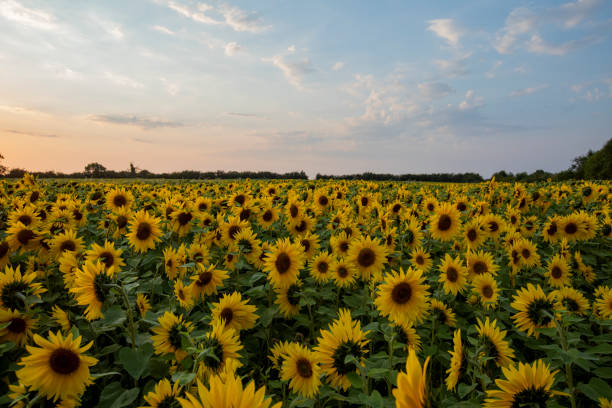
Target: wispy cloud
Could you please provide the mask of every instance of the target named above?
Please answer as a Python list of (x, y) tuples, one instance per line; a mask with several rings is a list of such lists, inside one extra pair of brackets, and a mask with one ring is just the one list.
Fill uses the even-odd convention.
[(155, 117), (145, 117), (133, 115), (120, 115), (110, 114), (108, 115), (90, 115), (89, 119), (93, 121), (114, 124), (136, 126), (146, 130), (160, 128), (173, 128), (185, 126), (185, 124), (180, 122), (172, 121)]
[(561, 5), (558, 10), (559, 16), (563, 21), (564, 28), (573, 28), (585, 20), (593, 14), (599, 6), (603, 4), (604, 0), (578, 0), (574, 2), (571, 2)]
[(303, 90), (304, 88), (303, 84), (304, 76), (312, 73), (316, 71), (316, 70), (308, 58), (299, 61), (291, 62), (286, 61), (283, 56), (278, 55), (271, 58), (264, 58), (263, 61), (270, 62), (282, 71), (287, 81), (299, 90)]
[(106, 71), (103, 76), (109, 81), (115, 84), (120, 86), (127, 87), (135, 89), (139, 89), (144, 88), (143, 84), (133, 79), (126, 76)]
[(23, 6), (22, 4), (14, 0), (4, 0), (0, 2), (0, 15), (6, 19), (27, 27), (44, 30), (57, 30), (59, 27), (54, 16), (44, 11)]
[(455, 90), (447, 84), (439, 82), (425, 82), (417, 85), (418, 89), (425, 98), (430, 99), (439, 99), (449, 95), (455, 92)]
[(491, 79), (495, 77), (497, 71), (503, 64), (503, 63), (500, 59), (493, 64), (493, 65), (485, 74), (487, 78)]
[(226, 45), (224, 49), (225, 51), (225, 55), (229, 56), (233, 56), (243, 48), (235, 42), (231, 42), (227, 44)]
[(4, 132), (18, 135), (34, 137), (41, 138), (57, 138), (60, 136), (53, 134), (44, 134), (32, 132), (21, 131), (15, 130), (5, 129)]
[(115, 22), (107, 20), (98, 16), (92, 16), (92, 20), (110, 36), (116, 40), (120, 40), (124, 38), (124, 33), (121, 25)]
[(450, 59), (439, 59), (433, 62), (439, 67), (443, 74), (449, 77), (455, 77), (467, 75), (469, 73), (469, 69), (467, 68), (466, 61), (471, 57), (472, 53), (467, 53), (456, 58)]
[(157, 31), (168, 35), (174, 35), (177, 33), (164, 26), (156, 25), (152, 27), (152, 28)]
[(551, 55), (562, 56), (570, 52), (588, 45), (598, 42), (600, 38), (591, 36), (576, 40), (569, 41), (558, 45), (548, 43), (542, 39), (539, 34), (534, 34), (527, 43), (527, 50), (533, 53)]
[(443, 39), (452, 47), (457, 47), (461, 36), (461, 32), (455, 25), (452, 19), (436, 19), (427, 21), (429, 25), (427, 29), (433, 32), (438, 36)]
[(542, 84), (535, 86), (521, 89), (513, 91), (510, 94), (511, 97), (518, 97), (533, 94), (549, 87), (549, 85), (547, 84)]
[(192, 6), (174, 1), (168, 1), (167, 6), (179, 14), (199, 23), (210, 25), (226, 25), (239, 32), (247, 32), (258, 33), (269, 29), (270, 25), (264, 25), (261, 17), (255, 12), (248, 12), (243, 10), (236, 6), (231, 6), (224, 3), (217, 6), (202, 3)]
[(252, 113), (232, 112), (226, 112), (225, 115), (242, 118), (264, 119), (268, 119), (268, 117), (261, 115)]
[(333, 65), (331, 69), (334, 71), (339, 71), (343, 69), (345, 65), (345, 63), (341, 61), (338, 61)]
[(484, 97), (476, 95), (474, 90), (468, 90), (465, 95), (464, 100), (457, 106), (461, 111), (465, 111), (475, 109), (484, 105)]

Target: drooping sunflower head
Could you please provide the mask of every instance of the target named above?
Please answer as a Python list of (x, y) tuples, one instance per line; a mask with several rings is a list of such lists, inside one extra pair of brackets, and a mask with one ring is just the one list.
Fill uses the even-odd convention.
[(278, 305), (281, 312), (285, 318), (288, 318), (299, 314), (300, 306), (299, 307), (300, 293), (300, 288), (302, 284), (301, 280), (298, 279), (297, 281), (286, 288), (274, 288), (276, 295), (276, 299), (274, 303)]
[(442, 302), (436, 299), (431, 299), (431, 312), (432, 318), (438, 323), (447, 325), (453, 328), (456, 324), (456, 316), (452, 309)]
[(497, 320), (490, 321), (488, 316), (483, 323), (478, 317), (476, 329), (479, 335), (479, 340), (484, 349), (484, 350), (479, 357), (483, 357), (488, 358), (492, 357), (497, 366), (501, 367), (505, 367), (512, 363), (512, 359), (514, 356), (514, 352), (505, 339), (507, 331), (502, 331), (497, 325)]
[(563, 287), (557, 290), (556, 290), (551, 293), (555, 300), (555, 310), (565, 310), (568, 312), (578, 314), (584, 314), (589, 308), (589, 302), (581, 292), (571, 287)]
[(545, 328), (554, 327), (554, 320), (556, 315), (553, 294), (545, 294), (541, 287), (528, 284), (527, 288), (520, 289), (514, 297), (511, 307), (518, 311), (512, 318), (520, 331), (526, 331), (528, 335), (533, 335), (537, 338), (539, 335), (538, 328)]
[(211, 323), (211, 329), (205, 336), (199, 347), (209, 352), (202, 358), (198, 371), (198, 377), (206, 380), (212, 375), (219, 375), (224, 368), (227, 361), (231, 359), (238, 359), (240, 356), (238, 352), (243, 348), (240, 342), (239, 336), (234, 329), (225, 325), (223, 321), (213, 320)]
[(257, 310), (256, 306), (248, 304), (248, 299), (242, 301), (242, 295), (238, 292), (234, 292), (230, 294), (225, 293), (218, 303), (213, 303), (213, 307), (211, 313), (214, 320), (223, 320), (226, 326), (230, 327), (237, 331), (251, 329), (254, 325), (259, 316), (254, 312)]
[(146, 394), (144, 398), (148, 405), (140, 408), (179, 408), (180, 404), (178, 398), (181, 394), (182, 388), (179, 382), (172, 384), (169, 380), (164, 378), (155, 385), (154, 390)]
[(40, 283), (35, 282), (36, 278), (36, 272), (22, 274), (20, 270), (20, 266), (13, 268), (7, 265), (4, 269), (4, 272), (0, 273), (0, 306), (1, 308), (25, 311), (26, 307), (24, 296), (37, 296), (46, 291)]
[(159, 326), (153, 327), (152, 331), (154, 334), (151, 338), (153, 342), (155, 353), (161, 355), (173, 353), (178, 361), (182, 360), (186, 355), (185, 351), (181, 349), (182, 345), (182, 333), (190, 333), (193, 329), (192, 323), (188, 321), (184, 321), (182, 315), (176, 316), (173, 312), (166, 311), (163, 316), (158, 318)]

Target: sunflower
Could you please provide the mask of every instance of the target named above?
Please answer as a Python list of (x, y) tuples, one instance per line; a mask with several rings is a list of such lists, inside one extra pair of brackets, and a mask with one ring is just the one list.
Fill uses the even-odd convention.
[(472, 292), (476, 294), (479, 298), (481, 303), (487, 308), (494, 306), (498, 300), (498, 288), (497, 283), (493, 276), (489, 273), (479, 275), (475, 276), (472, 282), (473, 287)]
[(296, 282), (298, 278), (299, 272), (303, 266), (303, 252), (299, 244), (293, 244), (287, 239), (279, 239), (266, 257), (264, 270), (268, 273), (268, 279), (274, 287), (285, 288)]
[(310, 274), (316, 281), (321, 283), (326, 282), (330, 280), (332, 276), (331, 272), (331, 268), (334, 261), (331, 255), (327, 252), (319, 252), (312, 260), (309, 265)]
[(40, 394), (55, 401), (59, 398), (64, 399), (81, 395), (87, 386), (93, 383), (89, 368), (98, 363), (97, 359), (83, 354), (93, 345), (93, 341), (81, 348), (81, 335), (74, 340), (71, 332), (64, 338), (60, 332), (54, 333), (50, 332), (48, 341), (35, 333), (33, 341), (40, 347), (26, 346), (29, 355), (22, 358), (18, 364), (23, 367), (16, 371), (17, 377), (22, 385), (29, 387), (33, 390), (37, 390)]
[(586, 232), (584, 228), (584, 217), (579, 214), (575, 213), (562, 218), (561, 220), (559, 229), (560, 229), (561, 236), (569, 241), (579, 240), (582, 239)]
[(487, 232), (488, 237), (495, 239), (499, 237), (506, 228), (506, 224), (503, 218), (496, 214), (489, 213), (483, 217), (481, 221)]
[(462, 232), (463, 239), (467, 246), (470, 250), (474, 250), (480, 247), (485, 240), (486, 240), (488, 235), (479, 217), (475, 217), (466, 222), (463, 226), (463, 234)]
[[(321, 335), (317, 340), (317, 345), (315, 348), (315, 355), (328, 382), (334, 387), (340, 387), (345, 391), (352, 385), (345, 374), (358, 372), (363, 364), (364, 357), (368, 350), (366, 347), (369, 341), (366, 338), (368, 332), (363, 332), (359, 321), (352, 320), (349, 309), (339, 309), (339, 318), (332, 322), (327, 330), (322, 330)], [(360, 364), (358, 365), (353, 362), (346, 362), (347, 356), (352, 356)]]
[(541, 287), (528, 284), (527, 288), (520, 289), (513, 297), (513, 301), (510, 306), (519, 312), (515, 313), (512, 317), (519, 331), (526, 331), (528, 335), (533, 335), (537, 338), (540, 334), (535, 329), (542, 328), (550, 328), (555, 326), (554, 319), (556, 320), (554, 298), (551, 294), (546, 295)]
[(106, 269), (103, 263), (87, 261), (84, 265), (82, 269), (77, 270), (73, 286), (69, 291), (75, 295), (77, 303), (82, 306), (86, 306), (85, 315), (86, 319), (90, 321), (98, 319), (103, 317), (102, 308), (109, 295), (109, 289), (108, 285), (112, 283), (112, 279), (114, 275), (114, 269)]
[(40, 283), (35, 283), (36, 273), (26, 273), (22, 274), (20, 271), (20, 265), (13, 269), (11, 266), (5, 266), (4, 272), (0, 274), (0, 307), (7, 309), (11, 309), (23, 311), (27, 308), (23, 297), (34, 296), (39, 297), (40, 294), (46, 292)]
[(198, 380), (197, 385), (198, 397), (186, 392), (186, 399), (179, 398), (182, 408), (211, 408), (224, 407), (273, 408), (281, 408), (282, 401), (270, 407), (272, 401), (265, 396), (265, 386), (255, 390), (255, 384), (252, 380), (247, 387), (243, 387), (241, 379), (234, 374), (230, 374), (222, 378), (222, 376), (212, 376), (209, 380), (209, 385), (205, 386)]
[(8, 263), (11, 250), (10, 249), (10, 244), (6, 241), (4, 240), (0, 240), (0, 268), (2, 268)]
[(417, 247), (412, 250), (411, 255), (410, 261), (414, 267), (425, 273), (429, 271), (433, 265), (433, 260), (432, 262), (431, 255), (426, 251), (425, 251), (423, 247)]
[(430, 358), (428, 355), (422, 368), (414, 349), (410, 349), (406, 363), (406, 372), (400, 372), (397, 376), (397, 386), (392, 392), (395, 399), (395, 404), (396, 408), (422, 408), (426, 406), (427, 392), (426, 381), (427, 383), (427, 368)]
[(141, 210), (134, 214), (129, 225), (130, 232), (126, 235), (131, 246), (138, 252), (146, 252), (147, 250), (155, 248), (155, 243), (160, 240), (162, 233), (159, 227), (159, 221), (157, 218), (150, 215), (145, 210)]
[(439, 282), (443, 282), (443, 288), (445, 293), (451, 293), (456, 296), (458, 293), (463, 291), (466, 284), (467, 270), (463, 263), (459, 257), (453, 258), (448, 253), (446, 253), (443, 261), (439, 267), (440, 271), (440, 275)]
[(386, 248), (378, 242), (369, 237), (367, 237), (358, 239), (352, 242), (348, 251), (346, 260), (352, 263), (359, 272), (363, 280), (368, 281), (372, 277), (377, 280), (381, 278), (384, 266), (387, 261), (386, 257), (387, 253)]
[(281, 370), (282, 364), (286, 357), (288, 348), (292, 346), (292, 343), (285, 341), (276, 341), (270, 349), (271, 354), (267, 357), (272, 363), (273, 368), (279, 371)]
[(340, 234), (330, 237), (330, 246), (334, 254), (338, 257), (345, 257), (348, 253), (352, 240), (346, 232), (341, 232)]
[(243, 330), (247, 330), (253, 327), (259, 316), (254, 312), (257, 310), (256, 306), (248, 304), (248, 300), (242, 300), (242, 295), (238, 292), (234, 292), (231, 294), (224, 294), (220, 301), (213, 304), (211, 312), (213, 319), (222, 319), (225, 323), (225, 325), (230, 327), (237, 331)]
[(449, 352), (451, 356), (450, 366), (446, 372), (448, 374), (445, 382), (447, 390), (451, 391), (455, 391), (459, 380), (466, 372), (467, 361), (464, 355), (463, 346), (461, 336), (461, 330), (457, 329), (454, 333), (453, 338), (453, 350)]
[(550, 293), (555, 300), (555, 310), (565, 310), (571, 313), (584, 314), (589, 308), (589, 302), (581, 292), (571, 287), (561, 287), (561, 288)]
[(393, 325), (395, 333), (398, 342), (404, 344), (404, 349), (407, 350), (413, 349), (416, 351), (421, 351), (421, 337), (417, 333), (412, 323), (408, 324), (404, 323), (399, 324), (395, 324)]
[(421, 230), (418, 222), (419, 221), (412, 217), (407, 220), (406, 224), (405, 229), (402, 236), (403, 242), (407, 248), (412, 249), (421, 245), (421, 241), (423, 238), (423, 234)]
[(148, 393), (143, 397), (148, 405), (139, 407), (140, 408), (165, 408), (178, 407), (179, 401), (177, 399), (181, 393), (182, 388), (177, 381), (173, 386), (168, 379), (163, 379), (155, 385), (154, 390)]
[(9, 214), (7, 223), (10, 225), (21, 223), (27, 227), (33, 228), (37, 228), (41, 221), (39, 216), (37, 215), (35, 206), (28, 205), (20, 209), (15, 210)]
[(285, 318), (288, 318), (299, 314), (300, 307), (299, 305), (300, 293), (299, 293), (302, 282), (298, 279), (295, 283), (291, 284), (288, 288), (273, 288), (277, 296), (275, 302), (278, 305), (281, 312)]
[(142, 319), (143, 318), (145, 317), (147, 311), (151, 310), (151, 306), (148, 297), (143, 293), (139, 293), (137, 294), (136, 303), (137, 309)]
[(505, 339), (507, 333), (508, 332), (497, 327), (497, 321), (490, 322), (488, 316), (483, 323), (478, 317), (476, 329), (479, 335), (480, 342), (484, 348), (484, 350), (480, 356), (487, 358), (493, 358), (498, 367), (505, 367), (512, 363), (512, 358), (514, 358), (514, 352)]
[(306, 398), (313, 398), (319, 391), (321, 369), (318, 362), (315, 358), (315, 354), (305, 346), (298, 344), (293, 344), (287, 351), (287, 356), (283, 362), (281, 370), (281, 379), (284, 381), (290, 381), (289, 386), (295, 392)]
[(207, 246), (203, 243), (199, 242), (193, 242), (189, 248), (188, 253), (189, 259), (193, 262), (198, 264), (202, 264), (207, 262), (209, 258), (209, 250)]
[(533, 406), (544, 407), (552, 396), (561, 395), (559, 392), (551, 391), (558, 370), (551, 372), (549, 366), (542, 360), (538, 360), (531, 364), (518, 363), (518, 367), (512, 366), (501, 368), (505, 379), (497, 379), (495, 382), (499, 390), (487, 390), (487, 397), (482, 407), (489, 408), (507, 408)]
[(72, 326), (68, 313), (59, 307), (60, 306), (55, 305), (52, 310), (51, 316), (60, 327), (63, 332), (66, 333), (70, 331)]
[(248, 262), (252, 264), (256, 263), (261, 251), (261, 242), (250, 228), (245, 228), (235, 235), (234, 243), (230, 249), (230, 251), (235, 252), (243, 256)]
[(547, 277), (551, 286), (559, 288), (571, 284), (571, 275), (570, 268), (566, 260), (560, 254), (556, 254), (549, 262), (547, 266)]
[(158, 318), (159, 325), (152, 328), (153, 336), (150, 337), (153, 343), (155, 354), (161, 355), (168, 354), (174, 354), (177, 361), (181, 361), (188, 353), (181, 349), (182, 343), (182, 334), (188, 334), (193, 330), (193, 326), (191, 322), (187, 321), (183, 321), (183, 315), (176, 316), (173, 312), (166, 311), (163, 316)]
[(0, 343), (11, 341), (21, 346), (23, 346), (32, 335), (32, 330), (35, 326), (38, 319), (34, 319), (27, 314), (23, 314), (16, 310), (6, 309), (0, 309)]
[(347, 262), (343, 259), (335, 260), (331, 267), (331, 271), (334, 282), (338, 287), (346, 287), (350, 286), (355, 282), (358, 272), (352, 263)]
[(171, 213), (170, 220), (171, 227), (173, 232), (177, 233), (180, 238), (188, 234), (191, 230), (192, 226), (192, 222), (195, 217), (194, 210), (187, 206), (182, 207), (177, 209)]
[(244, 229), (250, 228), (250, 224), (248, 221), (242, 220), (238, 216), (229, 217), (227, 222), (220, 223), (221, 227), (222, 237), (223, 242), (225, 246), (230, 246), (235, 243), (236, 235)]
[(163, 249), (164, 263), (164, 270), (167, 277), (171, 280), (176, 280), (179, 270), (179, 255), (177, 250), (170, 246)]
[(123, 250), (115, 248), (115, 244), (106, 240), (103, 247), (93, 242), (91, 249), (86, 252), (86, 261), (94, 262), (99, 261), (108, 269), (113, 268), (114, 272), (117, 273), (121, 271), (121, 267), (126, 266), (121, 256)]
[(314, 226), (316, 222), (315, 222), (314, 218), (308, 215), (304, 215), (297, 218), (293, 220), (287, 224), (287, 228), (292, 235), (296, 237), (301, 237), (307, 234), (311, 231)]
[(467, 254), (467, 261), (469, 277), (471, 279), (478, 275), (489, 273), (496, 276), (499, 268), (493, 261), (493, 257), (490, 253), (482, 251), (475, 252), (471, 251)]
[(302, 248), (304, 253), (304, 257), (309, 261), (320, 248), (319, 236), (315, 234), (308, 233), (298, 239), (299, 242)]
[(113, 238), (118, 238), (123, 236), (127, 233), (127, 229), (129, 221), (132, 216), (132, 214), (128, 208), (123, 207), (115, 211), (110, 217), (113, 223), (116, 227), (113, 233)]
[(106, 193), (106, 206), (111, 210), (116, 210), (122, 208), (129, 208), (133, 201), (133, 197), (131, 192), (121, 189), (116, 188)]
[(212, 206), (212, 201), (210, 198), (206, 197), (198, 197), (195, 201), (193, 207), (199, 214), (199, 215), (203, 215), (207, 213), (211, 210)]
[(176, 280), (174, 283), (174, 294), (179, 303), (181, 307), (188, 310), (192, 308), (194, 304), (194, 300), (191, 293), (191, 286), (185, 286), (182, 280)]
[(544, 240), (548, 242), (553, 243), (561, 239), (561, 232), (560, 227), (562, 219), (559, 215), (554, 215), (548, 219), (548, 220), (544, 225), (542, 229), (542, 236)]
[(81, 251), (82, 247), (82, 238), (77, 238), (76, 231), (68, 229), (63, 232), (55, 236), (50, 243), (51, 253), (57, 260), (65, 252), (74, 252), (77, 254)]
[(459, 211), (450, 203), (442, 203), (435, 209), (435, 213), (430, 217), (430, 221), (429, 223), (432, 228), (431, 233), (432, 237), (441, 241), (451, 241), (458, 232), (461, 225)]
[(409, 268), (405, 271), (401, 269), (399, 272), (393, 271), (385, 276), (384, 283), (380, 285), (378, 294), (374, 302), (381, 314), (388, 317), (391, 321), (398, 324), (416, 322), (421, 321), (429, 309), (428, 300), (429, 293), (427, 290), (430, 286), (422, 284), (425, 280), (420, 270)]
[(204, 295), (211, 295), (217, 293), (217, 289), (223, 286), (223, 281), (229, 277), (228, 272), (217, 269), (214, 264), (207, 266), (207, 267), (201, 264), (198, 264), (199, 272), (191, 277), (192, 282), (190, 286), (191, 288), (191, 295), (195, 298), (203, 298)]
[(438, 202), (435, 197), (431, 196), (427, 196), (422, 202), (422, 208), (426, 210), (427, 212), (432, 213), (435, 211), (438, 206)]
[(608, 319), (612, 318), (612, 289), (607, 288), (607, 289), (601, 291), (601, 293), (595, 301), (593, 308), (596, 313), (603, 319)]
[(6, 231), (7, 236), (6, 239), (12, 251), (19, 250), (20, 252), (30, 250), (36, 249), (39, 245), (41, 237), (37, 230), (28, 227), (19, 222), (10, 226)]
[(432, 299), (431, 302), (432, 314), (432, 318), (436, 321), (443, 324), (447, 325), (451, 327), (455, 327), (456, 323), (456, 316), (452, 309), (442, 302), (436, 299)]
[(266, 203), (263, 208), (259, 211), (258, 216), (258, 222), (261, 227), (265, 229), (269, 229), (279, 218), (279, 214), (277, 209), (270, 203)]
[(232, 328), (227, 326), (221, 321), (217, 320), (213, 320), (211, 324), (211, 330), (206, 333), (203, 340), (199, 345), (203, 350), (209, 350), (202, 359), (198, 371), (198, 377), (207, 379), (212, 375), (219, 375), (224, 368), (227, 361), (231, 359), (239, 359), (239, 352), (243, 347), (240, 342), (238, 333)]

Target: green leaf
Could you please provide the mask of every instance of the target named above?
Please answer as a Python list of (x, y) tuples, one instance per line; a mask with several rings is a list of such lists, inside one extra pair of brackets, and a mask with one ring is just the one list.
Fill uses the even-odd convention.
[(119, 408), (127, 406), (133, 403), (139, 395), (139, 388), (134, 388), (126, 391), (126, 390), (122, 388), (119, 382), (114, 382), (105, 386), (100, 396), (99, 403), (99, 408)]
[(261, 316), (260, 322), (263, 327), (269, 327), (276, 313), (276, 309), (274, 308), (266, 308), (263, 312)]
[(361, 389), (363, 384), (362, 385), (362, 380), (360, 376), (355, 372), (350, 372), (346, 374), (346, 376), (349, 380), (352, 386), (358, 389)]
[(147, 367), (150, 358), (154, 353), (153, 347), (150, 343), (146, 343), (138, 349), (133, 349), (126, 347), (122, 348), (119, 353), (119, 359), (124, 368), (134, 379), (139, 379)]
[(114, 305), (104, 311), (104, 315), (103, 326), (107, 328), (113, 328), (122, 325), (126, 320), (126, 316), (124, 310), (118, 305)]
[(383, 408), (384, 406), (384, 402), (382, 397), (378, 391), (374, 390), (371, 395), (367, 397), (366, 402), (367, 406), (377, 408)]
[(605, 382), (599, 378), (593, 377), (589, 382), (589, 386), (600, 396), (608, 399), (612, 399), (612, 389), (609, 384)]
[(458, 393), (460, 397), (461, 398), (465, 398), (465, 396), (472, 392), (477, 386), (477, 384), (468, 385), (461, 382), (458, 386)]
[(173, 382), (180, 382), (180, 383), (185, 385), (190, 383), (195, 378), (195, 374), (196, 373), (179, 371), (173, 374), (172, 377)]

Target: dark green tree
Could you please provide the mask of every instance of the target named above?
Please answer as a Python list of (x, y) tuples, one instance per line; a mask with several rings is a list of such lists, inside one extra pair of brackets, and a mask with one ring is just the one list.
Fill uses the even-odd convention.
[(106, 167), (99, 163), (95, 162), (86, 165), (84, 170), (87, 175), (91, 177), (99, 177), (103, 175), (107, 170)]

